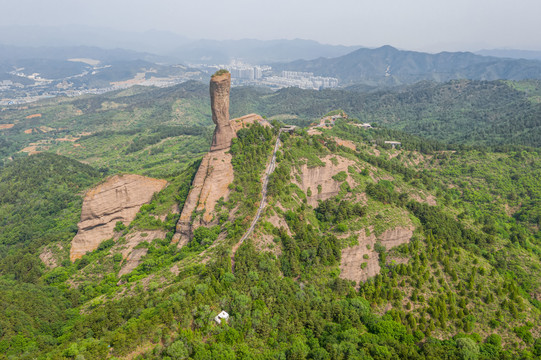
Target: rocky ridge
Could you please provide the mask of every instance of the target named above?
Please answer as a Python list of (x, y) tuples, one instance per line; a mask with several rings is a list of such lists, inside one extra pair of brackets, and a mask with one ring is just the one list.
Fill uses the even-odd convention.
[(202, 226), (209, 226), (217, 223), (214, 214), (214, 208), (220, 199), (227, 200), (230, 192), (228, 186), (233, 182), (234, 176), (233, 168), (231, 163), (232, 157), (229, 153), (232, 139), (236, 137), (236, 132), (250, 124), (259, 123), (266, 127), (271, 125), (258, 114), (251, 114), (238, 118), (230, 120), (229, 115), (230, 73), (226, 72), (219, 72), (210, 79), (210, 92), (212, 116), (213, 121), (216, 125), (210, 150), (203, 158), (200, 166), (192, 183), (192, 188), (184, 204), (172, 242), (177, 242), (179, 247), (184, 246), (191, 239), (196, 228)]

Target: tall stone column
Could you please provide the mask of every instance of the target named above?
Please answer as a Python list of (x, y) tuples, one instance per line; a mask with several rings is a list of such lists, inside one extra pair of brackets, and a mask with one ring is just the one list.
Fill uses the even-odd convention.
[(232, 138), (236, 137), (236, 134), (229, 121), (229, 104), (231, 77), (230, 73), (224, 70), (220, 70), (211, 77), (210, 84), (210, 95), (211, 101), (212, 119), (216, 126), (211, 147), (211, 151), (221, 150), (230, 147)]

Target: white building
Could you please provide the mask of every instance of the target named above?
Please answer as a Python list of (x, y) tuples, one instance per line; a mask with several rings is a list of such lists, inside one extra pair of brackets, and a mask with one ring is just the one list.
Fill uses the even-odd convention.
[(387, 144), (391, 145), (393, 149), (397, 146), (400, 146), (401, 144), (401, 142), (393, 141), (384, 141), (385, 144)]
[(219, 324), (221, 324), (221, 320), (224, 319), (227, 321), (229, 317), (229, 314), (227, 313), (228, 312), (222, 311), (213, 319)]

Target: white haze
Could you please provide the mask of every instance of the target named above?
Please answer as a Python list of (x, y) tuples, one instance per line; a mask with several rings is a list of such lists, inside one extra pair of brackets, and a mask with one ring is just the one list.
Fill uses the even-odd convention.
[[(399, 48), (434, 52), (439, 51), (478, 50), (484, 48), (518, 48), (528, 50), (541, 50), (541, 20), (541, 1), (537, 0), (362, 0), (283, 0), (265, 1), (243, 0), (200, 0), (194, 1), (170, 0), (0, 0), (0, 26), (51, 26), (80, 25), (117, 30), (143, 32), (153, 29), (170, 32), (192, 39), (204, 38), (217, 40), (251, 38), (266, 40), (304, 38), (330, 44), (357, 45), (372, 47), (388, 44)], [(9, 41), (0, 37), (0, 43)]]

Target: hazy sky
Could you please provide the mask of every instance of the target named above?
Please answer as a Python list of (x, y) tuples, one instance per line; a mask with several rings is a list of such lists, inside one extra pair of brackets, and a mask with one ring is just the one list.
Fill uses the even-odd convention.
[(265, 1), (243, 0), (62, 0), (0, 0), (0, 25), (62, 25), (77, 24), (126, 30), (144, 31), (152, 29), (169, 31), (192, 38), (227, 39), (256, 38), (260, 39), (295, 38), (313, 39), (324, 43), (369, 46), (380, 46), (386, 44), (405, 49), (430, 51), (449, 50), (473, 50), (502, 47), (541, 50), (541, 0), (305, 0), (271, 0)]

